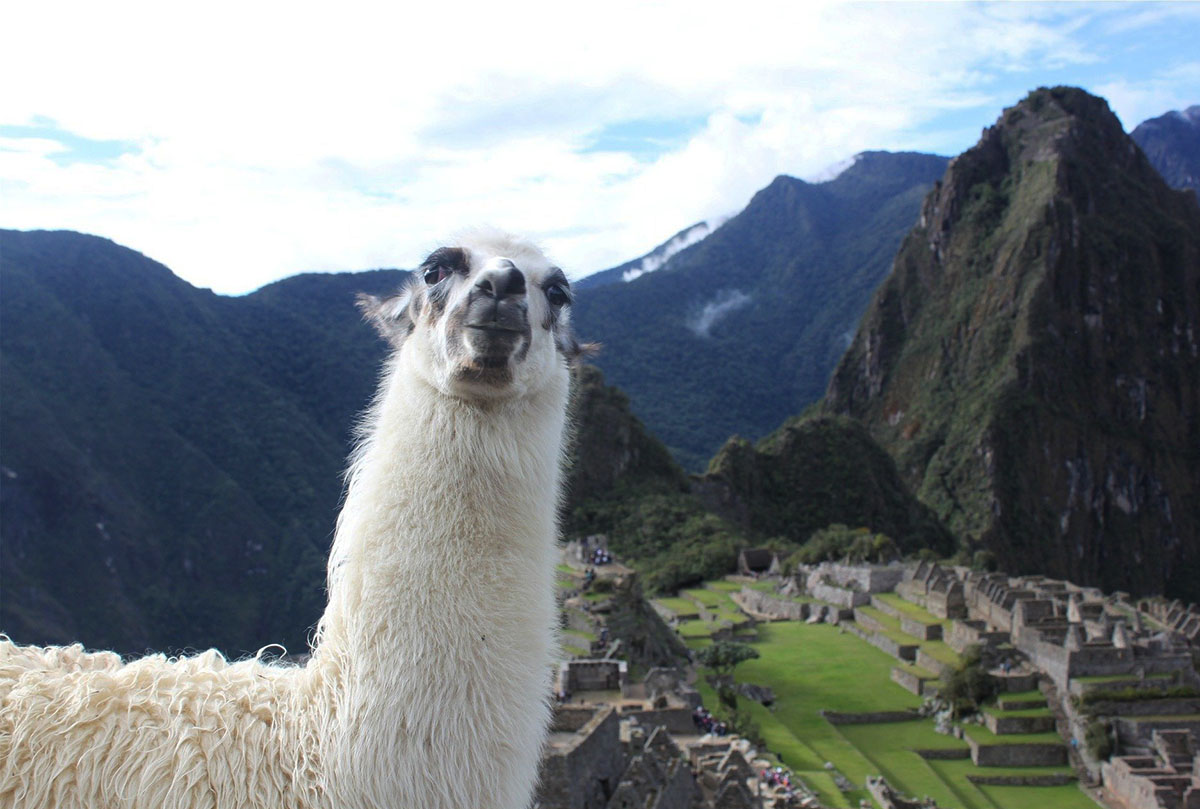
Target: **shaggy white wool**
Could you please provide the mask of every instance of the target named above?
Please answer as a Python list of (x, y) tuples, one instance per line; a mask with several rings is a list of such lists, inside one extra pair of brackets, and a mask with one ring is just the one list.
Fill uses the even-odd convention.
[[(399, 347), (389, 362), (354, 457), (329, 564), (329, 600), (308, 665), (299, 667), (248, 660), (231, 663), (214, 651), (179, 659), (151, 656), (124, 665), (113, 653), (85, 653), (81, 647), (18, 647), (0, 635), (0, 807), (410, 807), (424, 809), (522, 809), (530, 803), (548, 719), (555, 618), (553, 560), (568, 385), (569, 310), (557, 311), (542, 289), (555, 270), (533, 246), (496, 233), (476, 233), (459, 242), (470, 260), (468, 269), (449, 279), (443, 311), (430, 306), (420, 278), (408, 291), (375, 307), (373, 316)], [(455, 371), (457, 335), (448, 316), (464, 305), (472, 284), (497, 256), (511, 259), (527, 278), (528, 348), (505, 384), (481, 384)]]

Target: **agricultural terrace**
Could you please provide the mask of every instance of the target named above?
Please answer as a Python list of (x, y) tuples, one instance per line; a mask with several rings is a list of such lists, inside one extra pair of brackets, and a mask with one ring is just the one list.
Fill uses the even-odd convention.
[[(945, 809), (1096, 809), (1097, 804), (1074, 784), (1062, 786), (1000, 786), (974, 783), (970, 776), (1074, 775), (1069, 767), (978, 767), (970, 761), (967, 741), (935, 732), (932, 719), (866, 724), (832, 724), (821, 715), (822, 710), (845, 713), (897, 712), (919, 707), (922, 700), (890, 680), (890, 672), (900, 661), (836, 625), (784, 621), (757, 625), (752, 644), (761, 655), (736, 667), (736, 680), (772, 688), (777, 702), (769, 709), (743, 697), (738, 704), (757, 724), (766, 748), (818, 793), (825, 806), (850, 809), (871, 798), (863, 787), (867, 775), (882, 774), (894, 788), (915, 798), (932, 797)], [(679, 594), (686, 602), (725, 614), (733, 605), (727, 596), (736, 588), (729, 582), (718, 582)], [(898, 621), (875, 610), (873, 614), (890, 636), (918, 646), (936, 659), (957, 664), (958, 656), (942, 641), (922, 641), (901, 632)], [(1007, 701), (988, 709), (1008, 716), (1012, 710), (1038, 716), (1047, 711), (1038, 691), (1010, 697)], [(1061, 741), (1054, 733), (999, 737), (976, 725), (968, 725), (970, 736), (989, 743)], [(688, 646), (699, 649), (711, 642), (706, 631), (718, 628), (714, 622), (691, 620), (677, 623)], [(888, 605), (917, 620), (942, 623), (917, 606), (890, 595)], [(925, 759), (916, 750), (958, 751), (959, 759)], [(715, 706), (719, 700), (702, 676), (697, 683), (706, 705)], [(843, 774), (855, 788), (843, 792), (836, 786), (835, 773)]]

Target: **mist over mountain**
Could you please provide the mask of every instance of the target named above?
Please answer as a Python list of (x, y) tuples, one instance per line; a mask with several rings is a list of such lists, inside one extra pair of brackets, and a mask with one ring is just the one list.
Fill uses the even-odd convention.
[(845, 349), (874, 288), (885, 275), (903, 236), (917, 218), (921, 198), (946, 168), (946, 158), (912, 153), (866, 152), (832, 181), (816, 184), (783, 175), (755, 195), (745, 209), (698, 242), (674, 254), (658, 269), (627, 282), (598, 285), (581, 295), (574, 320), (581, 334), (605, 346), (594, 360), (611, 382), (628, 392), (635, 412), (687, 468), (700, 469), (732, 433), (759, 438), (821, 396), (832, 369)]
[(964, 542), (994, 551), (1002, 568), (1016, 573), (1036, 571), (1114, 590), (1200, 598), (1200, 212), (1194, 193), (1171, 190), (1131, 140), (1103, 100), (1071, 88), (1040, 89), (1004, 113), (975, 146), (955, 160), (922, 207), (919, 225), (905, 238), (891, 274), (875, 295), (853, 343), (830, 381), (825, 408), (862, 419), (876, 439), (896, 458), (902, 476)]

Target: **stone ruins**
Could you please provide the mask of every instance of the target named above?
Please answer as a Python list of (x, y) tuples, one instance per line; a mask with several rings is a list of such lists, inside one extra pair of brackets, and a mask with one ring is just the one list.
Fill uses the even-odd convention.
[[(654, 605), (664, 623), (724, 619), (711, 637), (753, 638), (757, 621), (785, 620), (834, 623), (897, 658), (891, 679), (918, 695), (935, 696), (940, 681), (972, 646), (979, 648), (982, 662), (1001, 687), (999, 702), (980, 716), (986, 733), (953, 729), (969, 746), (960, 753), (978, 767), (1051, 767), (1048, 775), (969, 775), (977, 783), (1055, 785), (1075, 780), (1060, 767), (1070, 762), (1082, 780), (1130, 809), (1200, 809), (1200, 678), (1194, 664), (1200, 653), (1200, 607), (1157, 599), (1136, 599), (1041, 576), (1014, 577), (930, 563), (877, 565), (823, 564), (781, 577), (775, 556), (747, 550), (739, 561), (741, 590), (732, 594), (744, 616), (712, 615), (699, 603), (685, 615)], [(560, 700), (544, 761), (538, 806), (542, 809), (728, 809), (747, 807), (819, 807), (815, 797), (801, 788), (788, 794), (767, 781), (767, 764), (745, 739), (702, 733), (694, 717), (700, 705), (692, 668), (654, 668), (636, 683), (603, 629), (600, 642), (561, 665), (557, 682)], [(604, 604), (573, 590), (566, 602), (582, 614), (563, 620), (568, 629), (586, 626), (604, 612)], [(926, 805), (897, 794), (880, 778), (864, 786), (879, 804), (897, 809)], [(825, 711), (830, 723), (899, 721), (913, 716), (842, 715)], [(583, 563), (599, 542), (593, 539), (568, 550), (568, 558)], [(1008, 735), (1056, 733), (1061, 737), (1009, 742)]]

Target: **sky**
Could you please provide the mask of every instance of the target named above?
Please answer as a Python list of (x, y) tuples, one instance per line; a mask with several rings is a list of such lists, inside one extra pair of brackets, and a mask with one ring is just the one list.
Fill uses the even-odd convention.
[(530, 236), (574, 278), (633, 259), (695, 222), (734, 214), (779, 173), (815, 180), (863, 149), (914, 150), (954, 156), (971, 146), (1002, 111), (1038, 86), (1073, 84), (1105, 97), (1128, 131), (1143, 120), (1200, 102), (1200, 3), (956, 3), (642, 2), (369, 3), (10, 3), (0, 61), (0, 228), (77, 230), (104, 236), (164, 263), (187, 282), (238, 295), (294, 273), (412, 266), (462, 228), (486, 224)]

